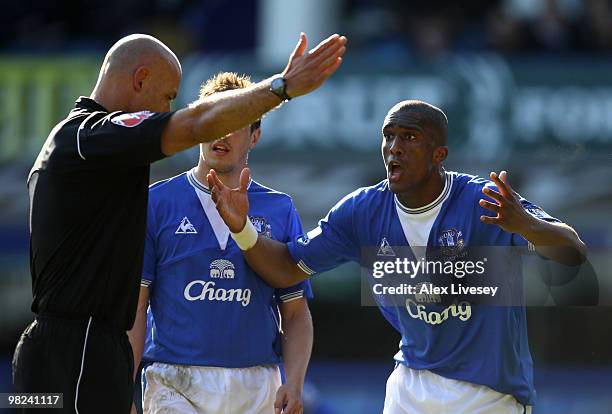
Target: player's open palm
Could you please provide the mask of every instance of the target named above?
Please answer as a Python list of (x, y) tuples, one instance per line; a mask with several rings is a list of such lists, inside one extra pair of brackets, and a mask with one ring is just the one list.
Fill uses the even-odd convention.
[(245, 226), (249, 208), (247, 189), (250, 178), (250, 172), (248, 168), (242, 170), (240, 177), (240, 183), (238, 188), (232, 189), (225, 185), (219, 178), (213, 169), (207, 175), (207, 179), (212, 198), (221, 217), (229, 228), (231, 232), (236, 233), (240, 232)]
[(303, 407), (301, 399), (301, 394), (298, 388), (286, 383), (278, 389), (274, 405), (275, 409), (275, 414), (303, 414)]
[(479, 203), (482, 207), (495, 213), (495, 216), (490, 216), (482, 215), (481, 219), (484, 223), (497, 225), (507, 232), (522, 234), (530, 224), (532, 217), (524, 208), (520, 200), (520, 196), (514, 191), (508, 182), (506, 171), (502, 171), (498, 176), (495, 172), (491, 172), (490, 178), (496, 185), (500, 192), (498, 192), (489, 187), (484, 187), (482, 192), (495, 201), (493, 203), (482, 198)]

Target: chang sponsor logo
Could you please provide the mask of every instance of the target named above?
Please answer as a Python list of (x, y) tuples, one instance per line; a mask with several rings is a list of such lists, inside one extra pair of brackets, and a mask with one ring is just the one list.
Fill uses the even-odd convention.
[(251, 289), (232, 288), (234, 289), (217, 288), (214, 281), (194, 280), (186, 285), (184, 292), (185, 299), (189, 301), (203, 300), (224, 302), (229, 301), (239, 302), (244, 307), (249, 305), (251, 297)]
[(471, 318), (471, 307), (470, 303), (466, 301), (462, 301), (458, 303), (454, 303), (449, 306), (440, 312), (434, 311), (428, 311), (425, 305), (419, 304), (411, 299), (406, 299), (406, 308), (410, 316), (415, 319), (419, 319), (431, 325), (437, 325), (442, 323), (451, 317), (455, 317), (464, 322)]
[(212, 262), (210, 266), (210, 275), (211, 279), (234, 279), (235, 275), (235, 268), (234, 264), (230, 261), (225, 259), (217, 259)]

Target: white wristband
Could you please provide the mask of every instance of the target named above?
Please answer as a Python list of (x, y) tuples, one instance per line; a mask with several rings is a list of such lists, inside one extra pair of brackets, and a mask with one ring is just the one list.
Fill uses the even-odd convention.
[(248, 250), (253, 247), (256, 243), (258, 239), (258, 233), (248, 216), (244, 228), (240, 232), (236, 233), (231, 232), (231, 236), (240, 248), (240, 249), (244, 251)]

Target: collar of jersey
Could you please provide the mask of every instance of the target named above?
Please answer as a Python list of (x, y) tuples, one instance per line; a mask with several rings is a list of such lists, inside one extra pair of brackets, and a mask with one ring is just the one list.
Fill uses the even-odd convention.
[(450, 192), (452, 187), (453, 179), (452, 174), (445, 173), (445, 182), (444, 189), (436, 199), (427, 205), (422, 207), (416, 208), (408, 208), (401, 204), (401, 203), (397, 197), (397, 195), (394, 195), (395, 202), (398, 208), (399, 208), (404, 212), (408, 214), (420, 214), (424, 213), (433, 209), (442, 203), (446, 198)]
[[(197, 167), (194, 167), (194, 168), (187, 172), (187, 178), (190, 184), (195, 188), (209, 195), (211, 194), (210, 190), (200, 182), (196, 176), (196, 171)], [(249, 190), (253, 179), (249, 179), (249, 184), (248, 182), (247, 190)]]
[(94, 100), (90, 98), (84, 96), (80, 96), (75, 102), (75, 106), (92, 110), (106, 112), (110, 112), (100, 104)]

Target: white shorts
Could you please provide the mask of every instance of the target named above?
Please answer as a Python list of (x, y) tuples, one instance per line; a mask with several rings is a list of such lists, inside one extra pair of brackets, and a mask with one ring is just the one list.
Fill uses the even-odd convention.
[(154, 363), (143, 370), (143, 379), (147, 382), (143, 394), (143, 414), (172, 414), (176, 413), (201, 414), (273, 414), (276, 393), (281, 384), (280, 372), (277, 366), (261, 366), (245, 368), (231, 368), (188, 366), (159, 363)]
[(488, 387), (467, 382), (446, 378), (426, 370), (415, 370), (399, 364), (389, 377), (386, 386), (386, 394), (383, 414), (524, 414), (531, 414), (531, 407), (520, 404), (513, 396), (500, 393)]

